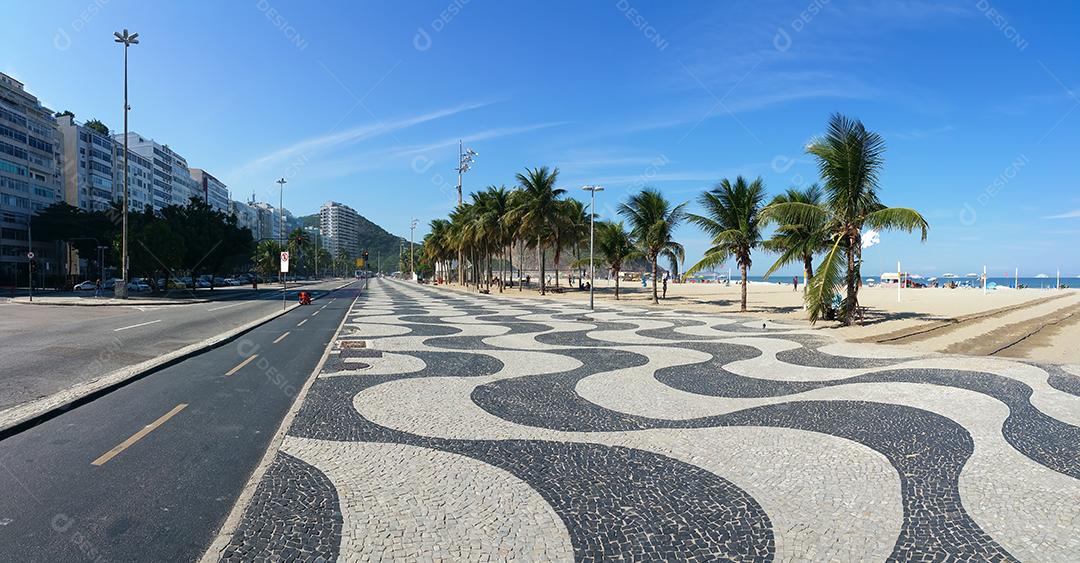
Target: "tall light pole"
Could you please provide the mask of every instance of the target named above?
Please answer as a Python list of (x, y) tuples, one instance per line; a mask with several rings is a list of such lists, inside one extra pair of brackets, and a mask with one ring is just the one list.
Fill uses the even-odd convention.
[(138, 44), (138, 33), (130, 34), (125, 28), (122, 32), (114, 32), (115, 42), (124, 44), (124, 143), (123, 166), (124, 179), (123, 190), (122, 235), (122, 254), (121, 283), (114, 286), (115, 297), (127, 299), (127, 286), (129, 271), (128, 234), (129, 183), (128, 176), (128, 112), (130, 108), (128, 102), (128, 48), (133, 44)]
[[(284, 220), (283, 197), (283, 187), (287, 182), (283, 177), (276, 181), (279, 185), (279, 206), (278, 210), (279, 216), (279, 252), (284, 252), (285, 246), (283, 241), (284, 233)], [(283, 303), (283, 309), (287, 306), (285, 305), (286, 291), (286, 277), (279, 264), (279, 276), (283, 289), (282, 295)]]
[[(459, 166), (455, 169), (458, 173), (457, 195), (458, 197), (458, 209), (462, 206), (463, 202), (462, 185), (462, 175), (470, 169), (475, 157), (480, 155), (471, 149), (463, 149), (463, 143), (459, 138)], [(458, 259), (459, 285), (464, 285), (464, 251), (459, 249)]]
[(415, 271), (414, 248), (414, 235), (415, 229), (418, 224), (418, 220), (414, 218), (411, 220), (410, 227), (410, 271), (415, 281), (417, 278)]
[(586, 185), (582, 189), (590, 192), (590, 277), (589, 304), (590, 310), (594, 310), (595, 267), (594, 250), (595, 235), (594, 231), (595, 217), (595, 202), (596, 192), (605, 190), (602, 186), (590, 185)]

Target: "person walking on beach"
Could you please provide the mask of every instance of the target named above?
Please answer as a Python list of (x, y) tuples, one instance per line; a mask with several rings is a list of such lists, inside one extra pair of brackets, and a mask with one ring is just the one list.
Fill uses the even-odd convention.
[(794, 287), (793, 291), (797, 292), (798, 290), (798, 280), (797, 276), (793, 276), (793, 287)]
[(663, 278), (663, 286), (662, 293), (663, 291), (662, 298), (666, 300), (666, 293), (668, 285), (668, 281), (669, 277), (666, 273)]

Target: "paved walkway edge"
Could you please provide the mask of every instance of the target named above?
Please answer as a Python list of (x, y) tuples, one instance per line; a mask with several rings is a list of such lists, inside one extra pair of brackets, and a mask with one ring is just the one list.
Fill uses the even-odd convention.
[[(275, 458), (287, 433), (304, 402), (310, 388), (316, 380), (336, 343), (354, 305), (360, 295), (358, 294), (349, 307), (319, 361), (298, 393), (292, 405), (283, 419), (277, 431), (270, 441), (267, 450), (259, 464), (254, 470), (237, 499), (232, 510), (229, 514), (218, 533), (202, 557), (199, 563), (214, 563), (220, 560), (220, 556), (228, 546), (265, 473)], [(367, 280), (362, 280), (361, 292), (367, 288)]]
[[(298, 307), (299, 303), (294, 303), (284, 309), (199, 342), (194, 343), (152, 359), (116, 370), (93, 380), (81, 383), (48, 396), (10, 408), (0, 413), (0, 440), (4, 439), (37, 425), (85, 402), (117, 389), (163, 368), (225, 343)], [(337, 291), (355, 282), (351, 281), (328, 291)]]

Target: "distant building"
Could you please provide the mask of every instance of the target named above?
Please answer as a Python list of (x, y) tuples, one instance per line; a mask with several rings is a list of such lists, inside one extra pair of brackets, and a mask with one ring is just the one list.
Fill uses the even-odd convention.
[(332, 256), (337, 256), (339, 250), (344, 249), (352, 258), (360, 255), (359, 240), (359, 229), (360, 223), (359, 214), (349, 206), (333, 201), (324, 204), (320, 210), (320, 228), (325, 242), (325, 246)]
[[(202, 198), (202, 191), (190, 174), (187, 160), (166, 145), (162, 145), (135, 132), (129, 132), (127, 138), (130, 151), (143, 156), (151, 161), (153, 174), (152, 183), (153, 205), (156, 210), (169, 205), (186, 205), (192, 197)], [(116, 134), (113, 138), (122, 145), (124, 140), (123, 134)]]
[(197, 185), (203, 200), (209, 204), (213, 209), (225, 213), (229, 213), (229, 193), (227, 187), (215, 177), (201, 169), (192, 167), (189, 171), (191, 176)]
[[(50, 109), (43, 107), (36, 97), (26, 92), (22, 83), (6, 74), (0, 73), (0, 278), (3, 284), (16, 283), (16, 275), (25, 276), (30, 240), (31, 215), (58, 201), (63, 199), (61, 160), (61, 145), (56, 121)], [(48, 259), (56, 246), (35, 244), (33, 250), (40, 259)], [(26, 283), (24, 276), (19, 283)]]
[(254, 239), (258, 240), (260, 237), (256, 235), (259, 225), (259, 215), (257, 210), (249, 204), (240, 201), (230, 200), (229, 205), (229, 212), (237, 218), (237, 224), (239, 228), (246, 228), (251, 230)]
[(103, 132), (76, 122), (73, 115), (69, 113), (57, 117), (59, 134), (63, 148), (62, 157), (64, 200), (69, 204), (88, 211), (105, 211), (110, 208), (115, 196), (114, 187), (114, 142), (107, 131)]
[(281, 219), (280, 214), (274, 206), (266, 202), (249, 202), (249, 206), (253, 208), (257, 214), (256, 227), (253, 231), (253, 235), (256, 240), (265, 239), (279, 240), (281, 233)]
[[(153, 164), (150, 160), (134, 152), (129, 148), (127, 166), (128, 174), (128, 195), (129, 209), (141, 213), (148, 205), (153, 206), (155, 211), (160, 211), (162, 206), (154, 204), (153, 195)], [(117, 201), (122, 201), (124, 189), (124, 152), (122, 143), (114, 141), (114, 189), (114, 196)]]

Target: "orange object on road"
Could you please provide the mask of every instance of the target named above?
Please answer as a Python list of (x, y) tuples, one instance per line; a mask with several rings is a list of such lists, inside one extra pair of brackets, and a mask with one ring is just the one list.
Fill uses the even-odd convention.
[(302, 305), (307, 305), (311, 304), (311, 297), (309, 293), (305, 291), (301, 291), (299, 294), (299, 303)]

